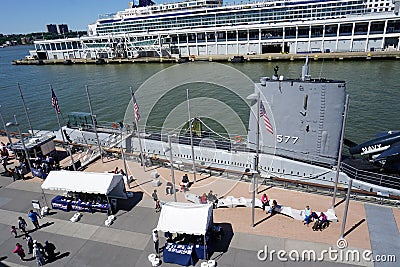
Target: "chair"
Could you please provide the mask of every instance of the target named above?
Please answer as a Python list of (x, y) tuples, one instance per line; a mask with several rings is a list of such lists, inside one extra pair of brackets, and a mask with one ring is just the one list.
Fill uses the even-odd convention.
[(185, 193), (185, 199), (196, 204), (200, 204), (200, 200), (198, 196), (194, 194), (190, 193)]
[(70, 220), (71, 222), (75, 222), (79, 221), (79, 220), (81, 217), (82, 216), (81, 213), (77, 212), (76, 212), (72, 218)]
[(232, 203), (231, 199), (220, 199), (218, 202), (217, 206), (218, 208), (222, 207), (226, 207), (230, 208), (233, 207), (233, 203)]
[(152, 185), (153, 187), (157, 187), (161, 185), (161, 183), (159, 179), (157, 178), (156, 178), (152, 180)]

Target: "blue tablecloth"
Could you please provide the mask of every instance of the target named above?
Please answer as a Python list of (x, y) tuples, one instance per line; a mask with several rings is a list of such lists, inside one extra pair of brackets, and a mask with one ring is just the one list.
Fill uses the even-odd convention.
[(31, 168), (32, 175), (40, 178), (45, 179), (47, 176), (47, 174), (40, 169)]
[(53, 209), (57, 209), (65, 211), (70, 211), (71, 209), (71, 200), (69, 200), (61, 196), (57, 196), (53, 198), (51, 204)]
[(92, 212), (92, 204), (89, 202), (75, 201), (71, 201), (71, 206), (72, 210), (88, 212)]
[(108, 209), (109, 211), (110, 205), (108, 204), (102, 204), (96, 203), (91, 205), (92, 210), (95, 211), (103, 212), (107, 213)]
[(185, 266), (194, 265), (196, 264), (195, 254), (193, 250), (193, 245), (181, 245), (179, 244), (167, 243), (164, 249), (163, 254), (163, 258), (164, 262), (171, 263), (173, 263)]
[(59, 196), (57, 196), (52, 199), (52, 207), (55, 209), (59, 209), (65, 211), (76, 210), (74, 211), (92, 212), (96, 211), (101, 212), (105, 212), (106, 214), (109, 209), (110, 205), (109, 204), (99, 203), (93, 203), (80, 201), (74, 201), (65, 197)]
[(199, 259), (206, 259), (210, 258), (210, 254), (211, 255), (213, 251), (212, 246), (208, 245), (206, 248), (208, 257), (206, 258), (204, 254), (204, 245), (194, 245), (194, 249), (197, 257)]

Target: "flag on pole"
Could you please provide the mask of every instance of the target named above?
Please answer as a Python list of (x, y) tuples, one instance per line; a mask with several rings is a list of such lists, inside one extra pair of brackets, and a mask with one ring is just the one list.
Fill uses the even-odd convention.
[(264, 123), (268, 132), (270, 132), (272, 134), (274, 133), (273, 130), (272, 124), (271, 124), (266, 112), (265, 108), (261, 100), (260, 103), (260, 117), (263, 117)]
[(134, 109), (135, 118), (138, 122), (140, 119), (139, 108), (135, 97), (133, 92), (132, 94), (133, 107)]
[(58, 102), (58, 100), (53, 90), (54, 89), (51, 89), (52, 95), (52, 105), (58, 114), (59, 112), (60, 114), (60, 108)]

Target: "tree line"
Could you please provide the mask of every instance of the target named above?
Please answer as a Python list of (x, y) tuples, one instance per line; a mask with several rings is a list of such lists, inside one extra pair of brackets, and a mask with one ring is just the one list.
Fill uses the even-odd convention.
[(36, 40), (50, 40), (62, 38), (68, 38), (79, 37), (87, 34), (87, 32), (85, 31), (77, 31), (73, 32), (71, 31), (64, 34), (58, 34), (46, 32), (42, 32), (23, 34), (0, 34), (0, 45), (15, 45), (32, 44)]

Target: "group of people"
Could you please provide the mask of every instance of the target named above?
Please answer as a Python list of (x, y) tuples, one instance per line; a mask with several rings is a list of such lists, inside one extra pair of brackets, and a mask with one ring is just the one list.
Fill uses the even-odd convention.
[(321, 232), (323, 228), (325, 228), (328, 222), (327, 217), (322, 211), (319, 216), (315, 213), (317, 212), (312, 211), (310, 207), (307, 205), (304, 211), (305, 216), (304, 221), (304, 225), (306, 225), (308, 226), (310, 222), (315, 221), (315, 222), (312, 228), (315, 231), (320, 230)]
[(208, 194), (204, 193), (203, 194), (200, 198), (200, 203), (203, 204), (213, 204), (213, 208), (217, 208), (218, 200), (218, 198), (216, 194), (215, 195), (211, 189)]
[[(55, 251), (56, 249), (55, 245), (47, 241), (46, 240), (44, 246), (36, 240), (32, 238), (27, 230), (27, 224), (25, 220), (22, 216), (18, 216), (18, 228), (21, 232), (21, 236), (25, 239), (28, 251), (28, 254), (33, 254), (33, 256), (36, 260), (38, 266), (42, 266), (47, 262), (51, 262), (55, 260), (56, 255)], [(40, 228), (39, 221), (40, 215), (31, 209), (28, 213), (28, 217), (31, 221), (36, 230)], [(25, 251), (22, 244), (18, 242), (14, 248), (13, 252), (19, 256), (22, 261), (26, 260), (26, 256)], [(11, 226), (11, 233), (15, 238), (19, 238), (17, 229), (15, 226)]]
[(122, 174), (123, 176), (127, 176), (126, 175), (122, 168), (118, 169), (120, 168), (116, 167), (113, 172), (115, 174)]
[(32, 167), (33, 169), (37, 170), (37, 173), (42, 174), (43, 177), (39, 177), (41, 178), (45, 178), (51, 170), (60, 170), (61, 168), (59, 162), (58, 162), (51, 157), (51, 156), (48, 155), (44, 158), (43, 158), (39, 156), (31, 161)]
[[(41, 216), (36, 212), (32, 210), (31, 209), (28, 213), (28, 217), (32, 223), (36, 230), (40, 228), (39, 222), (39, 218), (41, 218)], [(19, 215), (17, 225), (18, 223), (18, 229), (24, 234), (28, 233), (27, 228), (27, 224), (25, 220), (21, 215), (20, 217)], [(10, 233), (11, 231), (11, 235), (13, 235), (16, 239), (18, 236), (17, 229), (15, 226), (11, 226)]]
[[(27, 242), (28, 254), (33, 254), (33, 256), (36, 260), (38, 266), (42, 266), (47, 263), (45, 262), (50, 262), (54, 261), (56, 257), (56, 253), (55, 252), (56, 248), (54, 244), (49, 242), (50, 241), (45, 241), (45, 244), (43, 245), (36, 240), (33, 240), (29, 233), (25, 233), (24, 238)], [(13, 253), (17, 254), (23, 262), (24, 261), (26, 260), (26, 255), (22, 244), (18, 243), (16, 243), (16, 247), (14, 248)]]
[(275, 214), (276, 210), (277, 207), (278, 209), (278, 204), (276, 200), (274, 199), (271, 204), (270, 201), (267, 195), (264, 193), (261, 198), (262, 208), (264, 212), (266, 210), (264, 209), (268, 206), (270, 207), (267, 213)]

